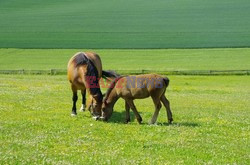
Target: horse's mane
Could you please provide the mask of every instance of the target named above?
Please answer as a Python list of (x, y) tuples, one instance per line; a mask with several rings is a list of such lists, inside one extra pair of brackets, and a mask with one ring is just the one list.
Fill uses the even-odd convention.
[(76, 66), (83, 65), (87, 64), (89, 61), (89, 60), (83, 52), (81, 52), (77, 53), (78, 54), (74, 57), (74, 61)]
[(103, 100), (105, 102), (106, 102), (111, 92), (115, 86), (119, 79), (120, 79), (124, 76), (120, 76), (120, 77), (114, 79), (111, 83), (107, 91), (106, 92), (105, 96)]
[(116, 78), (120, 77), (120, 75), (114, 71), (112, 70), (105, 70), (107, 71), (103, 70), (102, 73), (102, 77), (105, 79), (112, 78)]
[(93, 84), (98, 84), (98, 87), (94, 88), (90, 88), (90, 91), (91, 95), (96, 95), (98, 96), (98, 100), (101, 101), (102, 101), (103, 97), (99, 86), (98, 78), (99, 76), (98, 71), (96, 67), (92, 61), (82, 52), (80, 53), (76, 56), (75, 55), (74, 61), (76, 66), (83, 65), (87, 65), (87, 72), (85, 76), (89, 77), (90, 79), (91, 77), (94, 78), (95, 76), (95, 81), (94, 79)]

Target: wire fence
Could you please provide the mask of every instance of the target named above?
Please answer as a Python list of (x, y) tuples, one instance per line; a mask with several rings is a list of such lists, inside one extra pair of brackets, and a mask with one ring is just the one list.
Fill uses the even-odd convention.
[[(114, 70), (118, 73), (122, 75), (135, 75), (140, 74), (155, 73), (163, 75), (250, 75), (250, 70)], [(59, 69), (41, 70), (29, 70), (22, 69), (18, 70), (0, 70), (0, 74), (21, 74), (44, 75), (65, 75), (67, 74), (67, 70), (63, 69)]]

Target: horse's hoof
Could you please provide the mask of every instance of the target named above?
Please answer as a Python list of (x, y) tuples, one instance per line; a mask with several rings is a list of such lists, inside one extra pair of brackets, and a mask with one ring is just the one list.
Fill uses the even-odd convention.
[(157, 122), (153, 122), (151, 121), (150, 120), (149, 125), (157, 125)]
[(126, 124), (127, 124), (132, 120), (128, 119), (127, 119), (123, 122)]
[(72, 112), (71, 117), (76, 117), (78, 115), (73, 113)]
[(84, 105), (82, 105), (79, 111), (82, 112), (84, 112), (86, 108), (86, 106)]
[(169, 124), (172, 124), (173, 120), (173, 118), (172, 118), (168, 120)]
[(137, 120), (140, 125), (142, 122), (142, 118), (140, 116)]

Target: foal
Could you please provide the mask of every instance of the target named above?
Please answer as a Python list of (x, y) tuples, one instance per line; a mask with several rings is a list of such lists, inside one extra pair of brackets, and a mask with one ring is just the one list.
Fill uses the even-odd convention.
[(116, 102), (120, 97), (124, 99), (126, 103), (125, 105), (126, 113), (126, 123), (130, 121), (130, 117), (129, 110), (131, 108), (136, 116), (138, 123), (142, 123), (142, 119), (135, 106), (133, 100), (136, 99), (142, 99), (151, 96), (155, 106), (155, 111), (150, 123), (153, 124), (156, 122), (159, 112), (161, 108), (161, 101), (166, 109), (167, 114), (168, 118), (168, 122), (171, 123), (173, 120), (169, 102), (165, 96), (165, 92), (167, 87), (169, 83), (169, 79), (156, 74), (146, 74), (144, 75), (130, 76), (117, 78), (111, 83), (109, 88), (106, 93), (102, 106), (102, 115), (100, 119), (107, 121), (111, 117), (113, 110), (113, 108)]

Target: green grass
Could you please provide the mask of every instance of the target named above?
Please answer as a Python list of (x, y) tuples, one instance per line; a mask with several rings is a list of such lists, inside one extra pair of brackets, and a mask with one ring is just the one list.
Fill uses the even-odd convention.
[[(153, 114), (153, 104), (151, 99), (137, 100), (135, 103), (145, 123), (138, 125), (135, 119), (129, 124), (122, 124), (125, 117), (124, 112), (124, 101), (119, 100), (115, 107), (115, 111), (111, 119), (108, 123), (92, 120), (88, 112), (80, 113), (74, 118), (70, 117), (71, 109), (71, 91), (65, 76), (43, 76), (1, 75), (0, 82), (0, 164), (107, 164), (249, 164), (250, 143), (249, 145), (250, 104), (249, 100), (250, 96), (250, 78), (246, 76), (170, 76), (171, 84), (165, 95), (170, 99), (175, 124), (170, 125), (166, 124), (167, 120), (165, 109), (161, 109), (157, 124), (152, 126), (147, 124)], [(80, 108), (80, 101), (77, 106)]]
[[(250, 69), (250, 48), (232, 49), (227, 49), (159, 49), (142, 49), (138, 50), (132, 49), (125, 50), (117, 49), (119, 50), (109, 49), (100, 49), (90, 50), (98, 53), (101, 57), (104, 69), (123, 70), (148, 69), (153, 70), (239, 70)], [(41, 69), (41, 70), (48, 69), (66, 69), (68, 60), (78, 51), (87, 51), (87, 49), (49, 49), (0, 49), (0, 70), (23, 69), (34, 69), (32, 70)]]
[(5, 48), (186, 48), (221, 47), (250, 47), (250, 9), (249, 11), (250, 4), (249, 0), (183, 0), (126, 0), (117, 0), (113, 1), (109, 0), (59, 0), (27, 0), (23, 1), (17, 0), (1, 0), (0, 5), (0, 47)]

